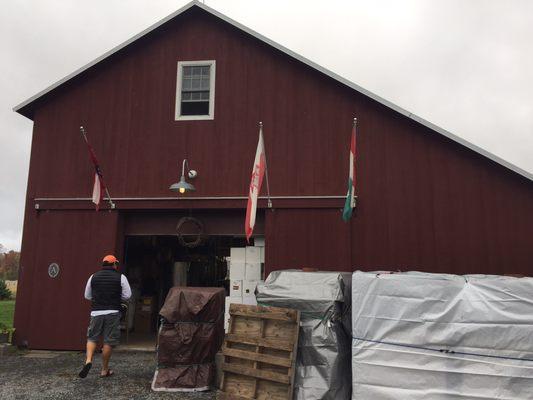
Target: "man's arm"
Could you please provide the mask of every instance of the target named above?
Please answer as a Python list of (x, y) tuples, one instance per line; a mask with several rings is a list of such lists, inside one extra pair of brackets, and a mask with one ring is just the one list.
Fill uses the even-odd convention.
[(88, 280), (85, 288), (85, 292), (84, 297), (88, 300), (92, 300), (92, 293), (91, 284), (92, 276), (94, 275), (91, 275)]
[(132, 295), (131, 288), (127, 279), (125, 275), (122, 274), (121, 277), (121, 285), (122, 291), (121, 296), (121, 300), (128, 300), (131, 296)]

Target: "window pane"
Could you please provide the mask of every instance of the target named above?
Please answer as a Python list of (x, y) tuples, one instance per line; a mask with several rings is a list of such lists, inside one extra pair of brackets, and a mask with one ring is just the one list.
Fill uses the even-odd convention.
[(181, 115), (208, 115), (209, 113), (209, 102), (182, 102), (181, 105)]
[(192, 68), (192, 75), (196, 77), (197, 76), (201, 75), (201, 68), (203, 67), (195, 66), (193, 67)]
[(201, 83), (201, 87), (199, 87), (203, 90), (209, 90), (210, 88), (209, 79), (202, 78)]
[(183, 80), (182, 89), (184, 90), (188, 90), (192, 89), (192, 80), (189, 78), (184, 78)]
[(191, 93), (189, 92), (182, 92), (182, 100), (187, 101), (185, 100), (190, 100), (191, 98)]
[(183, 69), (183, 76), (186, 77), (191, 76), (192, 74), (192, 67), (188, 66), (184, 66)]
[(205, 77), (209, 77), (210, 73), (210, 66), (203, 66), (202, 69), (202, 76)]
[(203, 100), (207, 100), (208, 102), (209, 98), (209, 92), (201, 92), (201, 99)]
[(196, 78), (195, 77), (192, 81), (192, 88), (193, 90), (198, 89), (202, 88), (200, 86), (200, 79)]

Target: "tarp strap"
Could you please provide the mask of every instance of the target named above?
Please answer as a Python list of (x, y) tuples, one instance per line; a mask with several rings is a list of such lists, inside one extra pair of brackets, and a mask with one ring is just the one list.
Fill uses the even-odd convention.
[(393, 346), (423, 350), (442, 353), (446, 354), (459, 355), (472, 356), (492, 358), (498, 359), (509, 360), (522, 361), (533, 362), (533, 359), (513, 357), (509, 356), (504, 356), (485, 354), (466, 352), (457, 351), (449, 349), (438, 349), (415, 345), (400, 343), (396, 343), (390, 342), (363, 338), (352, 336), (353, 339), (367, 342), (383, 344)]

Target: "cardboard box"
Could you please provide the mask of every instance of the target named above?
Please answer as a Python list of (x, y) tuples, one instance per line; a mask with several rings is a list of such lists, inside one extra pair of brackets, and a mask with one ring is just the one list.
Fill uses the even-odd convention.
[(258, 237), (254, 238), (254, 246), (257, 247), (264, 247), (265, 245), (265, 238), (263, 237)]
[(154, 330), (155, 301), (155, 297), (140, 297), (137, 302), (135, 309), (134, 322), (134, 328), (135, 332), (145, 333), (149, 333)]
[(231, 248), (230, 251), (231, 262), (241, 263), (245, 263), (246, 261), (246, 248), (242, 247), (244, 248)]
[(258, 281), (262, 279), (262, 272), (261, 263), (257, 262), (258, 263), (246, 263), (245, 268), (245, 280), (250, 281)]
[(265, 262), (265, 249), (266, 248), (262, 247), (260, 249), (260, 262), (264, 264)]
[(153, 320), (151, 315), (140, 314), (136, 314), (134, 320), (134, 331), (137, 333), (150, 333), (154, 329), (153, 324)]
[(260, 247), (249, 246), (247, 247), (246, 248), (246, 263), (260, 263)]
[(233, 280), (231, 281), (230, 282), (230, 297), (242, 297), (242, 280)]
[(245, 278), (245, 263), (243, 262), (244, 263), (231, 262), (229, 266), (229, 278), (231, 281), (238, 280), (244, 280)]

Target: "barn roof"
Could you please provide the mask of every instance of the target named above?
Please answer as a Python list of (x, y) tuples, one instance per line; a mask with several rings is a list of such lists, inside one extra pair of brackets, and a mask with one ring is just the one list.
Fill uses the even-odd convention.
[(15, 112), (32, 119), (33, 110), (36, 102), (46, 96), (60, 86), (129, 45), (158, 28), (169, 21), (193, 7), (197, 7), (217, 17), (233, 26), (316, 70), (333, 79), (355, 90), (397, 112), (472, 150), (528, 179), (533, 181), (533, 174), (528, 172), (474, 144), (469, 142), (434, 124), (369, 91), (354, 83), (319, 65), (258, 33), (198, 1), (194, 0), (183, 7), (121, 44), (43, 90), (13, 108)]

